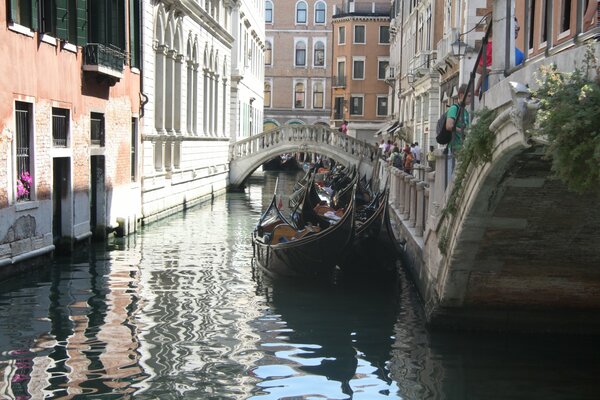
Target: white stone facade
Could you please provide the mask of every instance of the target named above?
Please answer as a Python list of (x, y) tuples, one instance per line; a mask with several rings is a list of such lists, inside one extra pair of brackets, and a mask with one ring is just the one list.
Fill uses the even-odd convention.
[(142, 205), (143, 221), (148, 222), (178, 211), (224, 191), (227, 187), (229, 143), (236, 125), (230, 121), (231, 65), (234, 38), (231, 34), (234, 2), (209, 0), (203, 1), (184, 0), (176, 3), (165, 1), (143, 2), (143, 96), (147, 101), (143, 108), (142, 153)]
[(262, 128), (264, 101), (264, 77), (265, 71), (264, 64), (265, 36), (264, 1), (250, 0), (239, 0), (233, 10), (231, 31), (234, 37), (234, 48), (232, 52), (231, 73), (231, 101), (230, 105), (231, 123), (231, 140), (235, 141), (262, 132)]

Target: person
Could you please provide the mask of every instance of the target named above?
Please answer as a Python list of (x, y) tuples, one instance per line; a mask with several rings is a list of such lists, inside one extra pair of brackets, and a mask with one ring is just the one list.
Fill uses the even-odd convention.
[(428, 164), (429, 167), (433, 170), (435, 170), (436, 156), (435, 158), (434, 150), (434, 146), (430, 144), (429, 151), (426, 156)]
[(397, 168), (402, 169), (402, 165), (403, 165), (402, 161), (402, 157), (400, 153), (398, 146), (394, 146), (391, 154), (389, 160), (389, 165)]
[[(486, 58), (485, 62), (486, 70), (486, 79), (483, 81), (482, 76), (484, 65), (483, 54), (480, 60), (477, 69), (477, 73), (480, 74), (475, 89), (475, 93), (479, 94), (483, 92), (487, 91), (489, 84), (489, 74), (491, 70), (492, 62), (492, 36), (490, 32), (489, 40), (486, 47)], [(515, 45), (515, 65), (521, 65), (524, 61), (524, 53), (519, 49)], [(514, 29), (515, 39), (517, 39), (520, 28), (517, 18), (515, 16), (514, 21)]]
[(412, 147), (412, 149), (411, 149), (414, 160), (414, 161), (416, 164), (420, 164), (421, 156), (421, 149), (418, 143), (419, 142), (415, 142)]
[(461, 149), (464, 138), (464, 132), (469, 123), (469, 115), (466, 109), (466, 106), (470, 104), (471, 99), (467, 91), (467, 84), (463, 84), (459, 87), (458, 94), (458, 102), (460, 106), (465, 98), (465, 107), (462, 111), (461, 119), (457, 120), (460, 107), (451, 106), (446, 113), (446, 130), (453, 132), (451, 142), (447, 145), (452, 154), (457, 154)]
[(385, 140), (383, 139), (381, 139), (381, 141), (379, 145), (379, 150), (380, 156), (383, 156), (385, 151)]
[(413, 162), (414, 160), (411, 152), (410, 149), (405, 149), (404, 168), (404, 172), (411, 174), (412, 172)]
[(384, 157), (387, 158), (388, 158), (392, 150), (392, 141), (390, 140), (388, 140), (385, 145), (384, 148)]
[(340, 127), (340, 132), (344, 135), (346, 135), (348, 130), (348, 121), (344, 119)]

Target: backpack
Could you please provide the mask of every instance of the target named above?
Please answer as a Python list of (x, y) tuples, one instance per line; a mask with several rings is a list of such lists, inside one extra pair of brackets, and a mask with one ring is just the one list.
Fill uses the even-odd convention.
[(396, 154), (394, 157), (393, 161), (393, 165), (395, 168), (402, 169), (403, 167), (403, 161), (402, 157), (400, 153), (394, 153)]
[[(447, 145), (452, 139), (452, 132), (446, 129), (447, 111), (439, 118), (437, 123), (436, 130), (436, 140), (438, 144)], [(452, 107), (456, 105), (452, 105)]]

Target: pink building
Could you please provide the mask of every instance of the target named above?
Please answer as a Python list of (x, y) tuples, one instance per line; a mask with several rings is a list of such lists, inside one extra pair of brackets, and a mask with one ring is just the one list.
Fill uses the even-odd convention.
[[(0, 5), (0, 40), (3, 56), (0, 66), (0, 210), (0, 266), (7, 267), (33, 257), (51, 253), (57, 244), (70, 246), (93, 235), (104, 236), (112, 229), (125, 226), (134, 227), (139, 210), (139, 188), (137, 166), (139, 143), (138, 121), (140, 108), (139, 33), (140, 11), (139, 2), (81, 1), (74, 2), (56, 1), (38, 7), (38, 2), (27, 0), (10, 0)], [(9, 272), (13, 268), (1, 268)]]

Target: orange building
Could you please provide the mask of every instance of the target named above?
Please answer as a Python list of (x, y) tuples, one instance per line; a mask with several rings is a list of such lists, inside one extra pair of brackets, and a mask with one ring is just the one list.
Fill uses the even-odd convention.
[(70, 244), (90, 237), (94, 232), (103, 236), (120, 221), (135, 226), (140, 204), (137, 166), (139, 143), (138, 121), (140, 106), (140, 36), (140, 2), (84, 1), (65, 1), (41, 2), (26, 0), (8, 0), (0, 6), (0, 41), (3, 55), (0, 67), (0, 215), (0, 267), (54, 251), (54, 244)]
[(384, 0), (368, 2), (345, 2), (337, 8), (332, 20), (333, 38), (332, 65), (333, 71), (331, 103), (333, 124), (339, 127), (344, 119), (349, 122), (349, 134), (356, 138), (374, 141), (374, 133), (380, 129), (388, 114), (389, 102), (388, 94), (389, 88), (385, 80), (389, 64), (390, 44), (390, 2)]

